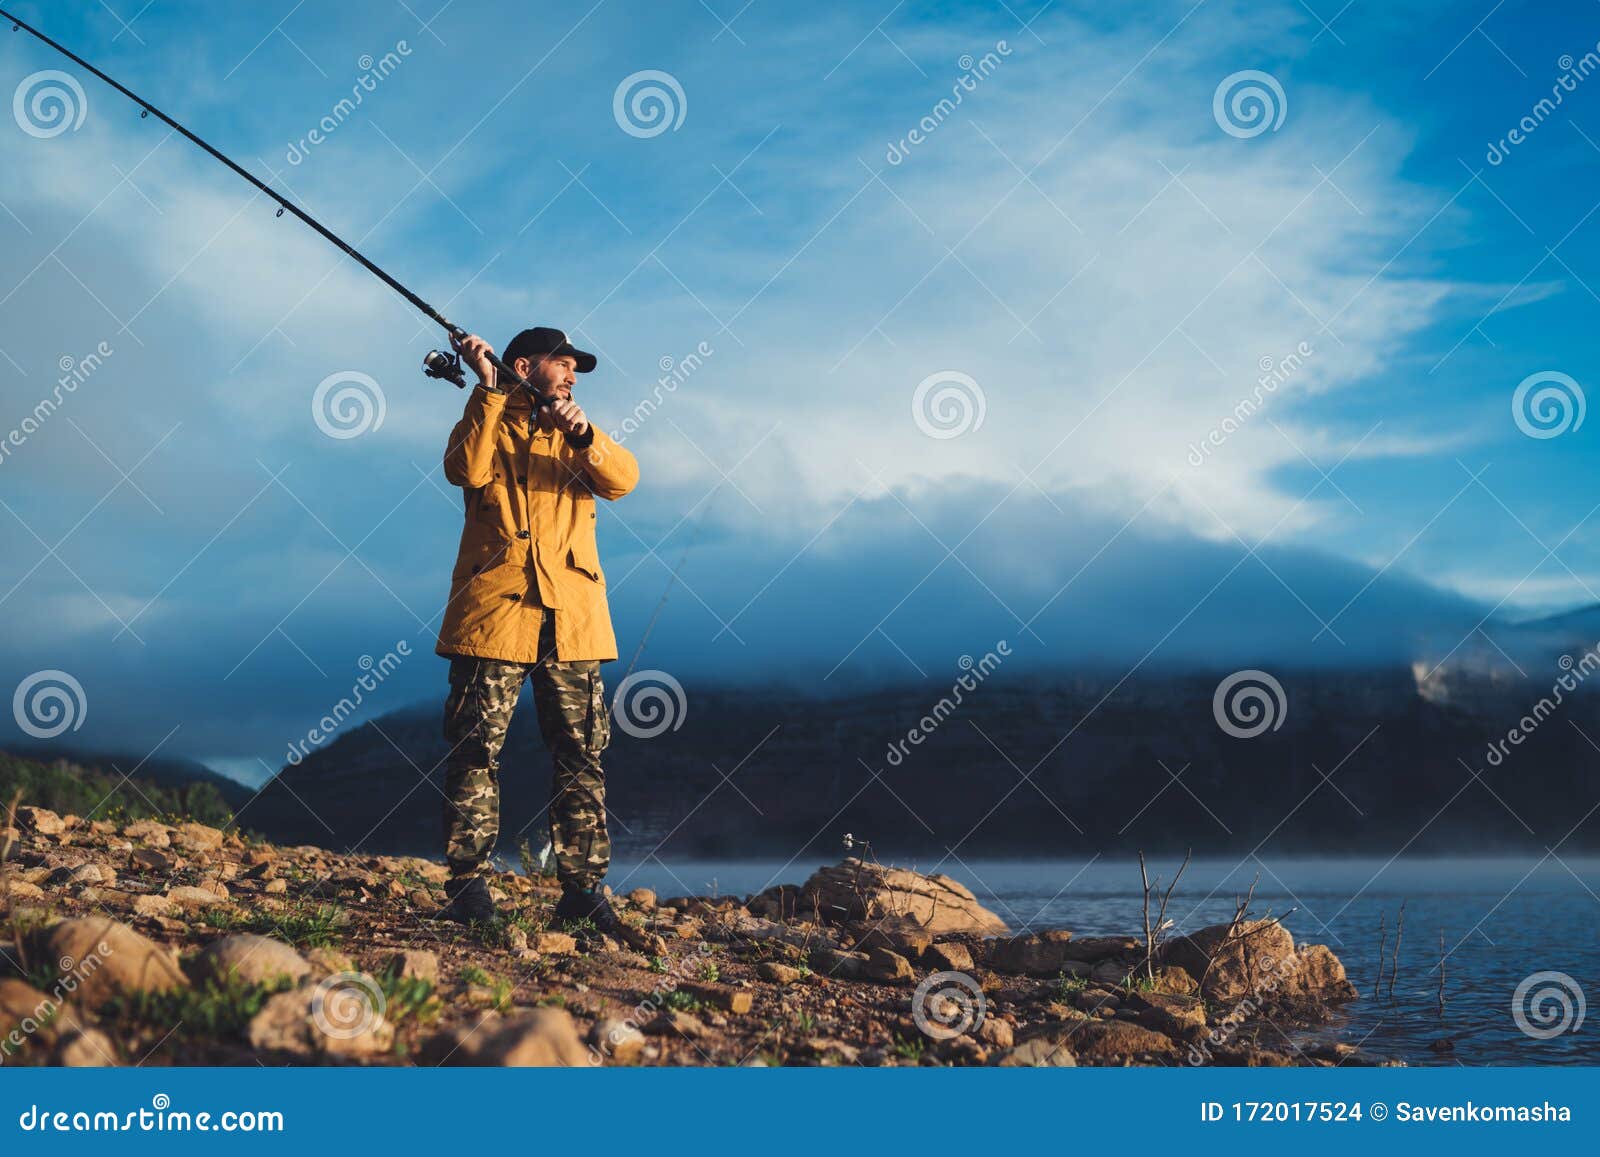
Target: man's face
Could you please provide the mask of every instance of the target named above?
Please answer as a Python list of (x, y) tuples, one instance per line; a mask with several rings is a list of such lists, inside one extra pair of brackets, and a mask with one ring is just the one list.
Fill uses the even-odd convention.
[(536, 359), (518, 358), (513, 368), (532, 385), (541, 396), (553, 396), (563, 399), (570, 399), (576, 378), (576, 360), (571, 356), (558, 356), (550, 355)]

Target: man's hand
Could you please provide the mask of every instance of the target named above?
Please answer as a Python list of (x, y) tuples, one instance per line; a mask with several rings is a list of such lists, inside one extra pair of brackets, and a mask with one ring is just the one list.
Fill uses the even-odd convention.
[(589, 424), (583, 409), (570, 399), (557, 399), (548, 406), (547, 411), (554, 426), (565, 434), (581, 437), (589, 430)]
[(468, 335), (461, 339), (452, 333), (451, 344), (473, 370), (484, 387), (491, 390), (497, 389), (497, 372), (489, 358), (495, 353), (489, 344), (476, 335)]

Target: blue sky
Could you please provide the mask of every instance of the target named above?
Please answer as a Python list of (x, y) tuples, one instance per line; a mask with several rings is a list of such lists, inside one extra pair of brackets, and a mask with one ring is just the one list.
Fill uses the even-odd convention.
[[(685, 682), (779, 680), (821, 690), (888, 678), (948, 683), (960, 658), (1011, 640), (1017, 671), (1093, 665), (1121, 672), (1263, 661), (1323, 666), (1445, 655), (1481, 627), (1597, 601), (1591, 420), (1552, 438), (1524, 434), (1511, 408), (1519, 382), (1549, 370), (1594, 384), (1600, 79), (1577, 77), (1600, 38), (1600, 5), (1251, 3), (811, 5), (803, 20), (771, 3), (512, 5), (482, 0), (235, 6), (113, 0), (16, 8), (286, 191), (448, 314), (498, 343), (527, 323), (563, 325), (602, 358), (579, 398), (609, 430), (659, 399), (626, 433), (645, 480), (602, 520), (601, 539), (625, 664), (680, 557), (688, 556), (644, 659)], [(0, 435), (21, 430), (71, 360), (107, 346), (100, 365), (0, 458), (3, 686), (42, 670), (66, 670), (85, 688), (79, 743), (194, 756), (259, 775), (356, 680), (361, 656), (413, 651), (368, 705), (378, 711), (438, 695), (445, 676), (431, 650), (461, 510), (436, 464), (462, 396), (414, 369), (439, 336), (398, 298), (220, 167), (87, 75), (81, 125), (25, 132), (30, 78), (65, 62), (21, 34), (0, 38), (0, 72), (17, 114), (0, 130)], [(317, 385), (340, 372), (366, 375), (382, 394), (383, 418), (356, 437), (330, 438), (312, 417)], [(1266, 72), (1282, 93), (1280, 125), (1259, 133), (1218, 120), (1213, 99), (1226, 77)], [(618, 88), (644, 70), (673, 78), (674, 128), (618, 120)], [(1301, 345), (1311, 351), (1195, 466), (1191, 451)], [(914, 401), (929, 379), (974, 403), (953, 433)], [(702, 345), (711, 352), (670, 392), (656, 379)], [(1486, 154), (1527, 116), (1536, 126), (1492, 164)], [(924, 117), (935, 127), (890, 161)], [(1535, 111), (1567, 75), (1560, 106)], [(324, 117), (334, 129), (294, 153)], [(337, 109), (368, 75), (359, 108)]]

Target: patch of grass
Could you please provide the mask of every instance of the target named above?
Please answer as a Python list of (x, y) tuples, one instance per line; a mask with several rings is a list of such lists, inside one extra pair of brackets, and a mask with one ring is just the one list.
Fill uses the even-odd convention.
[(434, 995), (434, 984), (424, 979), (400, 976), (398, 967), (392, 966), (377, 977), (379, 987), (385, 998), (384, 1017), (397, 1028), (401, 1028), (408, 1020), (423, 1026), (438, 1018), (443, 1007)]
[(896, 1035), (892, 1050), (895, 1055), (914, 1062), (920, 1062), (926, 1050), (926, 1042), (920, 1037), (903, 1037)]
[(338, 938), (338, 933), (347, 920), (344, 910), (337, 905), (302, 903), (282, 913), (276, 913), (216, 906), (206, 913), (205, 919), (210, 926), (222, 931), (254, 933), (273, 936), (287, 941), (298, 948), (318, 948), (331, 946)]
[(1155, 991), (1157, 984), (1154, 978), (1147, 976), (1134, 976), (1130, 975), (1121, 981), (1121, 987), (1124, 992), (1130, 992), (1149, 993)]
[(659, 974), (666, 974), (669, 970), (669, 964), (666, 958), (657, 954), (649, 959), (649, 970), (654, 973)]
[(714, 960), (707, 959), (702, 962), (699, 970), (700, 980), (710, 983), (716, 983), (720, 978), (720, 969)]
[(467, 983), (488, 986), (492, 984), (493, 979), (489, 973), (476, 966), (466, 966), (459, 974), (461, 980)]
[(1057, 994), (1062, 1000), (1067, 1000), (1085, 991), (1089, 983), (1089, 979), (1083, 976), (1071, 975), (1063, 971), (1058, 977), (1057, 986)]
[(249, 984), (232, 974), (225, 981), (209, 980), (200, 986), (180, 988), (162, 992), (140, 991), (115, 996), (102, 1007), (102, 1014), (117, 1022), (130, 1022), (153, 1031), (172, 1032), (186, 1036), (208, 1038), (238, 1037), (243, 1035), (251, 1020), (271, 996), (294, 987), (294, 982), (286, 977), (272, 984)]
[(691, 994), (678, 988), (666, 993), (662, 1000), (662, 1005), (670, 1010), (684, 1012), (693, 1012), (699, 1010), (702, 1006), (702, 1002)]
[(565, 994), (558, 993), (543, 998), (538, 1001), (539, 1006), (550, 1006), (562, 1008), (566, 1008), (566, 998)]
[(814, 1015), (805, 1011), (796, 1012), (793, 1022), (795, 1028), (802, 1033), (811, 1034), (817, 1030), (817, 1021)]

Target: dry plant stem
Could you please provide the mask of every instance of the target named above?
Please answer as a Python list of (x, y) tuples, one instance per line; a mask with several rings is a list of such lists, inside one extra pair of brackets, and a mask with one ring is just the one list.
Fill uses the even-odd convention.
[(1379, 999), (1382, 995), (1384, 967), (1384, 953), (1387, 942), (1386, 913), (1380, 911), (1380, 942), (1377, 955), (1378, 963), (1378, 973), (1373, 993), (1374, 999)]
[(1438, 1015), (1443, 1018), (1445, 1011), (1445, 999), (1446, 959), (1444, 931), (1442, 926), (1439, 933), (1439, 978), (1437, 996)]
[(1398, 911), (1396, 933), (1391, 962), (1388, 995), (1392, 1002), (1398, 967), (1398, 959), (1403, 931), (1406, 901), (1402, 900)]

